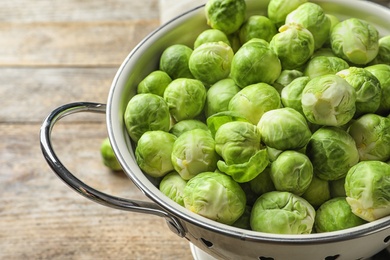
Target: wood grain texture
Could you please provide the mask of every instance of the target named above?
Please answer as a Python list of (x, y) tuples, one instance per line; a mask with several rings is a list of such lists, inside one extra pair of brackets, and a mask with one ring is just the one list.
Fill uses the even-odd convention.
[[(50, 111), (63, 104), (79, 101), (106, 102), (111, 83), (120, 64), (131, 50), (148, 34), (159, 26), (159, 8), (157, 0), (134, 1), (122, 0), (86, 0), (80, 1), (40, 0), (36, 1), (16, 0), (2, 1), (0, 12), (0, 131), (0, 259), (192, 259), (188, 242), (172, 233), (163, 219), (155, 216), (122, 211), (99, 205), (84, 198), (69, 188), (54, 174), (45, 161), (40, 149), (39, 132), (41, 124)], [(113, 195), (140, 200), (149, 200), (134, 185), (124, 173), (113, 173), (102, 164), (99, 151), (101, 142), (107, 135), (104, 114), (87, 114), (67, 116), (53, 128), (53, 145), (59, 158), (80, 179), (95, 188)]]

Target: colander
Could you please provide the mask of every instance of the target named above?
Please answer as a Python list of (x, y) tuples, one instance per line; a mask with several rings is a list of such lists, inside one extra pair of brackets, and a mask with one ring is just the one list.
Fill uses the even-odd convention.
[[(369, 258), (390, 245), (390, 216), (361, 226), (340, 231), (319, 234), (301, 235), (281, 235), (264, 233), (240, 229), (212, 221), (191, 212), (175, 203), (160, 192), (156, 186), (137, 166), (134, 153), (134, 147), (126, 132), (122, 116), (129, 100), (136, 92), (136, 86), (146, 75), (157, 68), (159, 58), (163, 50), (169, 46), (178, 43), (191, 45), (198, 34), (207, 28), (204, 12), (204, 6), (200, 6), (178, 16), (153, 32), (137, 45), (134, 49), (126, 58), (120, 67), (113, 81), (108, 98), (107, 104), (82, 102), (63, 105), (51, 112), (42, 124), (40, 135), (42, 152), (48, 163), (55, 173), (67, 184), (78, 193), (95, 202), (114, 208), (129, 211), (155, 215), (165, 218), (170, 230), (191, 243), (211, 256), (218, 259), (251, 259), (255, 260), (274, 259), (324, 260), (339, 259), (353, 260)], [(152, 201), (137, 201), (115, 197), (101, 192), (92, 188), (78, 179), (61, 163), (52, 147), (51, 140), (51, 132), (54, 125), (62, 117), (79, 112), (105, 113), (109, 138), (115, 153), (124, 171), (140, 190)], [(326, 12), (335, 15), (341, 19), (352, 17), (364, 19), (376, 26), (382, 36), (390, 33), (390, 10), (379, 5), (364, 1), (352, 0), (312, 0), (324, 8)], [(267, 1), (247, 1), (248, 15), (257, 14), (266, 14)]]

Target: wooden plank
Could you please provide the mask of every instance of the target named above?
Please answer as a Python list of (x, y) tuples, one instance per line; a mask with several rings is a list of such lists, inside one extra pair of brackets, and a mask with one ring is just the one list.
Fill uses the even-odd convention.
[[(22, 124), (17, 127), (1, 124), (0, 129), (0, 186), (2, 193), (0, 197), (0, 259), (191, 259), (188, 241), (177, 236), (168, 229), (164, 220), (156, 216), (121, 211), (105, 207), (89, 201), (70, 189), (53, 173), (44, 160), (37, 142), (38, 124)], [(113, 195), (140, 200), (148, 200), (132, 183), (124, 174), (111, 172), (101, 164), (99, 149), (101, 140), (106, 136), (105, 125), (100, 123), (84, 124), (59, 124), (53, 129), (53, 144), (60, 159), (79, 178), (95, 188)]]
[(0, 33), (1, 37), (0, 46), (0, 66), (101, 66), (118, 66), (132, 49), (148, 34), (159, 26), (159, 20), (139, 20), (135, 21), (89, 22), (61, 23), (0, 23)]
[[(106, 103), (111, 83), (118, 68), (95, 68), (0, 68), (0, 83), (1, 81), (0, 93), (2, 109), (0, 111), (0, 122), (7, 123), (41, 123), (48, 114), (57, 107), (69, 103), (83, 101)], [(84, 121), (93, 122), (104, 122), (106, 116), (87, 113), (72, 116), (71, 121), (80, 122)]]
[(6, 0), (1, 2), (0, 15), (0, 22), (38, 22), (89, 21), (127, 20), (142, 19), (146, 17), (150, 19), (158, 19), (159, 7), (158, 0), (144, 0), (140, 1), (130, 0), (96, 0), (92, 1), (66, 0), (41, 0), (37, 1), (21, 0)]

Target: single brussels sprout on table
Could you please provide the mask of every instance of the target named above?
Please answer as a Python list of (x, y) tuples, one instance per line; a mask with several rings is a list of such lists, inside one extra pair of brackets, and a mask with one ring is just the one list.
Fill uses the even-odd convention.
[(390, 215), (390, 165), (386, 163), (378, 161), (361, 161), (349, 170), (345, 181), (346, 199), (351, 208), (353, 213), (363, 219), (370, 222), (386, 216)]
[(183, 78), (194, 78), (190, 71), (189, 66), (189, 59), (193, 51), (190, 47), (182, 44), (174, 44), (165, 49), (162, 54), (160, 58), (159, 65), (160, 70), (166, 72), (172, 79)]
[(214, 29), (218, 29), (222, 31), (228, 35), (233, 33), (238, 30), (245, 20), (246, 16), (246, 4), (245, 0), (208, 0), (205, 6), (205, 15), (207, 20), (207, 24)]
[(138, 165), (144, 172), (150, 176), (155, 177), (161, 177), (174, 169), (171, 160), (171, 154), (173, 149), (173, 145), (176, 140), (176, 136), (167, 132), (159, 130), (153, 131), (148, 131), (143, 134), (140, 138), (137, 144), (135, 151), (136, 160)]
[(155, 130), (169, 131), (170, 125), (170, 116), (168, 104), (164, 100), (163, 98), (155, 94), (146, 93), (144, 94), (138, 94), (132, 97), (128, 103), (124, 115), (124, 120), (127, 131), (129, 135), (134, 142), (137, 142), (144, 132)]
[(205, 112), (205, 117), (209, 117), (214, 114), (228, 110), (228, 106), (230, 101), (234, 95), (238, 93), (241, 89), (235, 84), (234, 80), (230, 78), (226, 78), (219, 81), (212, 85), (207, 91), (206, 97)]
[(376, 113), (382, 115), (387, 116), (390, 112), (390, 65), (384, 64), (375, 64), (377, 65), (372, 65), (364, 68), (370, 72), (379, 80), (381, 88), (381, 99), (379, 107)]
[(306, 120), (304, 116), (297, 111), (291, 108), (286, 107), (268, 111), (263, 114), (258, 123), (257, 126), (260, 132), (262, 140), (267, 146), (280, 150), (295, 150), (304, 147), (310, 139), (311, 133)]
[(316, 212), (315, 221), (315, 231), (318, 233), (335, 231), (355, 227), (366, 223), (367, 222), (357, 216), (352, 212), (351, 208), (347, 202), (345, 197), (338, 197), (329, 200), (322, 204)]
[(312, 180), (306, 191), (300, 196), (309, 202), (314, 208), (317, 208), (330, 199), (331, 199), (330, 189), (329, 182), (325, 180), (318, 178), (314, 173), (313, 176)]
[(349, 68), (349, 64), (344, 60), (338, 57), (336, 57), (329, 55), (331, 56), (316, 56), (309, 60), (305, 67), (303, 72), (305, 76), (312, 78), (329, 74), (335, 74), (338, 72)]
[(390, 159), (390, 118), (385, 117), (375, 114), (365, 114), (353, 122), (351, 124), (348, 129), (348, 133), (352, 136), (356, 144), (357, 149), (359, 153), (359, 159), (362, 161), (371, 160), (386, 161)]
[(285, 22), (287, 24), (293, 23), (296, 24), (300, 24), (308, 30), (310, 31), (314, 39), (314, 49), (318, 49), (322, 47), (327, 40), (328, 40), (331, 26), (331, 22), (321, 6), (315, 3), (308, 2), (302, 4), (297, 8), (287, 15)]
[(250, 181), (263, 171), (269, 163), (266, 149), (261, 147), (260, 139), (261, 140), (260, 134), (256, 126), (250, 123), (241, 121), (235, 121), (226, 123), (219, 127), (219, 128), (215, 135), (215, 151), (221, 156), (223, 160), (218, 161), (217, 166), (219, 170), (231, 176), (237, 182), (241, 183)]
[(206, 29), (198, 35), (194, 42), (194, 49), (198, 48), (201, 45), (205, 43), (214, 42), (223, 42), (228, 45), (230, 46), (230, 42), (226, 34), (223, 32), (217, 29)]
[(314, 53), (314, 39), (312, 33), (300, 24), (292, 23), (281, 26), (279, 29), (279, 33), (274, 36), (270, 42), (270, 46), (277, 55), (280, 60), (283, 69), (296, 69), (300, 67), (306, 63)]
[(171, 133), (178, 137), (179, 136), (185, 132), (195, 129), (199, 129), (208, 130), (208, 126), (203, 122), (199, 120), (195, 119), (185, 119), (187, 120), (183, 120), (176, 123), (171, 127), (170, 132)]
[(282, 26), (285, 22), (286, 16), (297, 8), (302, 4), (308, 2), (308, 0), (288, 0), (290, 1), (282, 0), (270, 0), (268, 6), (267, 11), (269, 19), (278, 27)]
[(241, 217), (245, 210), (246, 206), (246, 196), (240, 185), (229, 176), (222, 173), (212, 172), (202, 172), (188, 181), (186, 186), (184, 189), (184, 204), (186, 208), (195, 213), (212, 220), (222, 223), (231, 225)]
[(354, 115), (355, 118), (368, 113), (375, 113), (380, 106), (381, 96), (381, 88), (379, 80), (371, 73), (367, 70), (363, 68), (353, 67), (340, 71), (335, 74), (343, 78), (355, 89), (356, 93), (356, 111)]
[(100, 151), (101, 157), (104, 165), (110, 169), (114, 171), (118, 171), (122, 170), (122, 168), (119, 162), (116, 157), (111, 145), (109, 138), (104, 138), (102, 142), (101, 141)]
[(163, 97), (169, 108), (169, 111), (173, 118), (177, 121), (188, 119), (192, 119), (199, 115), (203, 110), (205, 104), (206, 98), (206, 89), (202, 82), (198, 80), (194, 79), (183, 78), (179, 78), (172, 81), (167, 87), (164, 93)]
[(303, 91), (306, 85), (310, 80), (311, 79), (307, 76), (303, 76), (295, 79), (289, 84), (282, 89), (281, 94), (281, 101), (284, 107), (288, 107), (294, 109), (303, 115), (304, 115), (302, 108), (302, 101), (301, 103), (302, 95)]
[(159, 190), (165, 195), (169, 198), (177, 203), (182, 206), (184, 206), (184, 189), (187, 183), (177, 172), (173, 171), (164, 176), (159, 184)]
[(252, 208), (250, 221), (252, 230), (269, 233), (280, 234), (311, 234), (314, 224), (315, 214), (315, 210), (307, 201), (300, 197), (289, 192), (272, 191), (264, 194), (259, 197)]
[(239, 87), (242, 88), (252, 84), (261, 83), (273, 84), (279, 76), (282, 70), (280, 61), (276, 53), (270, 48), (269, 43), (264, 40), (255, 38), (245, 43), (235, 54), (232, 60), (230, 77), (234, 80)]
[(376, 28), (369, 23), (363, 20), (355, 18), (349, 18), (335, 25), (331, 32), (330, 37), (331, 48), (336, 55), (348, 61), (353, 64), (364, 65), (369, 63), (377, 56), (379, 49), (379, 34)]
[(154, 71), (149, 74), (138, 84), (137, 89), (137, 93), (150, 93), (155, 94), (160, 96), (164, 96), (163, 95), (166, 88), (172, 81), (172, 80), (167, 73), (163, 71), (157, 70), (158, 71)]
[(209, 131), (201, 129), (193, 129), (182, 134), (177, 138), (173, 145), (171, 156), (171, 161), (175, 171), (179, 173), (184, 180), (189, 180), (201, 172), (214, 171), (217, 167), (218, 155), (215, 150), (215, 142)]
[(232, 60), (234, 55), (232, 48), (227, 44), (223, 42), (209, 42), (201, 45), (193, 51), (190, 57), (189, 62), (189, 68), (193, 76), (208, 86), (213, 84), (229, 76), (231, 67)]
[(296, 195), (300, 196), (306, 191), (310, 184), (312, 180), (313, 176), (313, 168), (312, 164), (309, 159), (306, 155), (296, 151), (283, 151), (271, 165), (271, 169), (270, 176), (274, 184), (277, 191), (285, 191), (290, 192)]
[(318, 178), (330, 181), (339, 179), (345, 177), (349, 169), (359, 162), (359, 154), (354, 139), (344, 130), (338, 127), (330, 127), (324, 126), (314, 132), (306, 148), (306, 154), (310, 159), (313, 165), (314, 172)]
[(314, 124), (332, 126), (341, 126), (347, 124), (354, 116), (356, 109), (356, 91), (346, 80), (336, 75), (328, 74), (311, 79), (306, 85), (303, 91), (301, 100), (302, 104), (302, 109), (308, 121)]
[(275, 25), (268, 17), (261, 15), (252, 15), (247, 19), (241, 27), (239, 31), (239, 37), (241, 44), (243, 44), (254, 38), (262, 39), (268, 42), (270, 42), (272, 38), (277, 32), (276, 26)]
[(230, 101), (228, 107), (229, 111), (232, 111), (245, 118), (253, 124), (257, 125), (260, 119), (265, 112), (275, 109), (280, 108), (281, 104), (280, 96), (276, 89), (270, 85), (265, 83), (256, 83), (248, 86), (240, 90)]

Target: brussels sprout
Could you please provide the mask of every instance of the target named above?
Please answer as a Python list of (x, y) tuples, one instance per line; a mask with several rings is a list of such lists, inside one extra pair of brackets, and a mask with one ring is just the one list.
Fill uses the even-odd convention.
[(329, 182), (330, 193), (332, 198), (339, 197), (346, 197), (345, 186), (344, 188), (345, 181), (345, 177), (337, 180), (334, 180)]
[(236, 121), (226, 123), (219, 127), (219, 128), (215, 135), (215, 151), (222, 157), (224, 161), (218, 161), (217, 166), (220, 171), (232, 176), (233, 179), (238, 182), (246, 182), (251, 180), (264, 170), (268, 163), (268, 155), (266, 149), (261, 149), (260, 140), (260, 134), (256, 126), (248, 122)]
[(150, 176), (155, 177), (161, 177), (174, 169), (171, 160), (171, 155), (176, 136), (164, 131), (157, 130), (155, 131), (148, 131), (143, 134), (140, 138), (137, 144), (135, 151), (136, 160), (138, 165), (144, 172)]
[(211, 172), (202, 172), (188, 181), (186, 186), (184, 189), (184, 204), (186, 208), (195, 213), (212, 220), (222, 223), (231, 225), (241, 217), (245, 210), (246, 204), (246, 197), (244, 192), (238, 183), (235, 182), (231, 177), (221, 173)]
[(245, 20), (246, 10), (246, 4), (245, 0), (208, 0), (205, 6), (205, 12), (207, 23), (211, 28), (218, 29), (222, 31), (226, 34), (230, 34), (238, 30)]
[(316, 56), (311, 59), (307, 64), (304, 70), (304, 75), (309, 77), (312, 78), (329, 74), (335, 74), (340, 71), (349, 68), (349, 64), (344, 60), (338, 57), (328, 56)]
[(167, 73), (172, 79), (183, 78), (194, 78), (190, 71), (189, 66), (189, 59), (193, 51), (190, 47), (182, 44), (174, 44), (165, 49), (162, 54), (160, 58), (159, 66), (161, 70)]
[(199, 120), (195, 119), (186, 119), (188, 120), (184, 120), (180, 121), (173, 125), (171, 129), (170, 128), (170, 133), (171, 133), (177, 137), (178, 137), (185, 132), (195, 129), (199, 129), (208, 130), (208, 129), (207, 125), (203, 122)]
[(267, 12), (270, 19), (277, 27), (279, 27), (283, 25), (288, 14), (293, 11), (297, 8), (302, 4), (308, 2), (308, 0), (270, 0), (268, 6)]
[(310, 80), (310, 78), (306, 76), (302, 76), (295, 79), (289, 84), (282, 89), (281, 94), (281, 99), (283, 106), (288, 107), (294, 109), (303, 115), (302, 104), (301, 102), (303, 89), (304, 89), (306, 85)]
[(315, 210), (307, 201), (300, 197), (289, 192), (271, 191), (260, 196), (252, 207), (251, 218), (250, 222), (252, 230), (269, 233), (282, 234), (310, 234), (313, 228), (315, 215)]
[(283, 70), (276, 81), (274, 82), (273, 87), (280, 93), (282, 92), (283, 88), (290, 84), (294, 79), (298, 78), (303, 76), (303, 72), (302, 72), (298, 70)]
[(232, 111), (237, 113), (248, 120), (253, 124), (257, 125), (257, 124), (264, 113), (270, 110), (280, 108), (281, 104), (280, 96), (275, 88), (265, 83), (256, 83), (248, 86), (240, 90), (230, 101), (228, 107), (229, 111)]
[(210, 132), (202, 129), (194, 129), (183, 133), (183, 134), (178, 137), (174, 144), (171, 156), (171, 160), (175, 170), (177, 171), (184, 180), (188, 180), (202, 172), (209, 171), (214, 171), (217, 167), (218, 156), (215, 150), (215, 142)]
[(343, 129), (336, 127), (328, 127), (324, 126), (314, 132), (306, 148), (306, 154), (310, 159), (313, 165), (314, 172), (318, 178), (330, 181), (339, 179), (345, 177), (349, 169), (359, 161), (359, 155), (353, 138)]
[(272, 38), (277, 32), (276, 26), (274, 25), (268, 17), (261, 15), (253, 15), (248, 18), (241, 27), (239, 31), (239, 36), (241, 44), (243, 44), (250, 40), (254, 38), (262, 39), (268, 42), (270, 42)]
[(313, 168), (312, 164), (309, 159), (305, 154), (300, 153), (296, 151), (283, 151), (278, 157), (271, 165), (271, 169), (270, 176), (274, 184), (277, 191), (287, 191), (295, 194), (300, 196), (306, 191), (310, 184), (312, 180), (313, 176)]
[(379, 114), (387, 116), (390, 112), (390, 65), (384, 64), (378, 64), (376, 65), (369, 66), (364, 68), (372, 73), (379, 81), (381, 86), (381, 98), (380, 105), (376, 113)]
[(312, 33), (300, 24), (290, 23), (283, 26), (279, 28), (279, 33), (274, 36), (270, 42), (270, 46), (273, 50), (278, 56), (280, 60), (283, 69), (296, 69), (300, 67), (306, 63), (314, 53), (314, 39)]
[(386, 35), (378, 40), (379, 48), (378, 53), (376, 57), (372, 62), (374, 64), (385, 64), (390, 65), (390, 35)]
[(206, 96), (205, 113), (206, 117), (208, 117), (219, 112), (227, 111), (229, 103), (233, 96), (239, 92), (240, 88), (235, 84), (234, 80), (230, 79), (231, 78), (227, 78), (221, 80), (217, 82), (208, 89)]
[(333, 126), (341, 126), (349, 122), (354, 116), (356, 109), (356, 91), (346, 80), (336, 75), (329, 74), (329, 75), (320, 76), (312, 79), (307, 83), (303, 91), (301, 100), (302, 104), (302, 109), (308, 121), (315, 124)]
[(189, 68), (193, 76), (207, 85), (211, 85), (222, 79), (223, 79), (229, 76), (232, 61), (234, 54), (232, 48), (227, 44), (223, 42), (210, 42), (203, 44), (194, 50), (189, 60)]
[[(337, 57), (333, 52), (331, 48), (329, 47), (325, 47), (318, 49), (313, 53), (312, 58), (320, 56), (333, 57)], [(347, 64), (347, 68), (349, 66), (348, 63), (345, 62), (344, 64)], [(332, 71), (331, 73), (333, 73)]]
[(345, 187), (347, 197), (346, 199), (354, 214), (367, 221), (373, 221), (388, 215), (390, 215), (390, 165), (386, 163), (378, 161), (363, 161), (351, 168), (346, 176)]
[(268, 165), (262, 172), (253, 179), (252, 180), (248, 182), (252, 191), (257, 195), (259, 196), (266, 193), (271, 191), (275, 191), (276, 189), (270, 175), (271, 169), (270, 165)]
[(390, 159), (390, 118), (385, 117), (375, 114), (367, 114), (362, 116), (352, 123), (348, 128), (348, 132), (352, 137), (355, 141), (359, 153), (359, 157), (361, 161), (371, 160), (386, 161)]
[(208, 117), (206, 122), (209, 129), (213, 137), (214, 137), (220, 126), (221, 126), (226, 123), (236, 121), (250, 122), (248, 120), (238, 114), (238, 113), (230, 111), (223, 111), (218, 113), (217, 113), (209, 117)]
[(100, 148), (100, 152), (103, 163), (105, 166), (114, 171), (118, 171), (122, 170), (121, 166), (119, 162), (116, 157), (109, 140), (108, 138), (104, 138), (101, 144)]
[(379, 108), (381, 97), (381, 90), (380, 83), (376, 77), (371, 73), (363, 68), (353, 67), (348, 68), (348, 69), (340, 71), (335, 74), (343, 78), (355, 89), (356, 93), (356, 111), (354, 116), (355, 118), (364, 114), (369, 113), (374, 113)]
[(352, 212), (351, 208), (347, 202), (345, 197), (337, 197), (329, 200), (320, 206), (316, 212), (315, 221), (315, 229), (317, 233), (336, 231), (354, 227), (355, 227), (363, 224), (367, 222), (357, 216)]
[(200, 33), (194, 42), (194, 49), (198, 48), (201, 45), (205, 43), (214, 42), (223, 42), (230, 46), (230, 42), (226, 34), (223, 32), (217, 29), (207, 29)]
[(286, 107), (268, 111), (263, 114), (258, 123), (257, 126), (260, 132), (262, 140), (267, 146), (280, 150), (293, 150), (302, 148), (307, 144), (311, 136), (311, 132), (303, 115), (291, 108)]
[(172, 81), (167, 87), (164, 93), (163, 97), (169, 108), (169, 111), (173, 118), (177, 121), (188, 119), (192, 119), (200, 114), (203, 110), (205, 104), (206, 96), (206, 88), (201, 81), (194, 79), (180, 78)]
[(280, 61), (275, 52), (270, 48), (269, 43), (261, 39), (252, 39), (244, 44), (235, 54), (232, 60), (230, 77), (234, 80), (239, 87), (243, 88), (249, 85), (262, 82), (263, 83), (273, 84), (280, 74), (282, 69)]
[(124, 120), (127, 131), (129, 135), (134, 142), (137, 142), (141, 135), (147, 131), (153, 130), (157, 130), (168, 131), (170, 127), (170, 119), (169, 108), (167, 104), (162, 97), (154, 94), (148, 93), (143, 94), (138, 94), (132, 97), (128, 103), (124, 115)]
[(279, 155), (284, 151), (282, 150), (281, 150), (267, 146), (267, 151), (270, 162), (272, 162), (276, 160)]
[(309, 202), (314, 208), (317, 208), (330, 199), (331, 199), (329, 183), (328, 181), (320, 179), (314, 175), (310, 184), (306, 190), (301, 196), (303, 198)]
[(161, 96), (163, 96), (164, 92), (166, 88), (172, 81), (172, 80), (167, 73), (163, 71), (157, 70), (158, 71), (154, 71), (149, 74), (138, 84), (137, 89), (137, 93), (150, 93), (155, 94)]
[(232, 226), (244, 229), (249, 230), (251, 229), (250, 225), (251, 207), (247, 205), (244, 212), (240, 217), (240, 218), (233, 223)]
[(366, 21), (355, 18), (349, 18), (335, 25), (331, 32), (330, 37), (331, 48), (336, 55), (354, 64), (363, 65), (367, 64), (373, 60), (377, 56), (379, 49), (379, 37), (378, 32), (375, 27)]
[(324, 14), (327, 16), (331, 23), (330, 29), (330, 33), (333, 30), (334, 26), (338, 24), (340, 21), (340, 19), (334, 15), (330, 14)]
[(323, 46), (324, 43), (328, 40), (331, 26), (331, 21), (325, 13), (321, 6), (314, 3), (308, 2), (302, 4), (296, 9), (287, 15), (285, 22), (287, 24), (291, 23), (300, 24), (304, 27), (310, 31), (314, 39), (314, 48), (318, 49)]
[(159, 185), (159, 190), (165, 195), (169, 198), (177, 203), (182, 206), (184, 206), (184, 189), (187, 183), (177, 172), (173, 171), (165, 175), (161, 181)]

